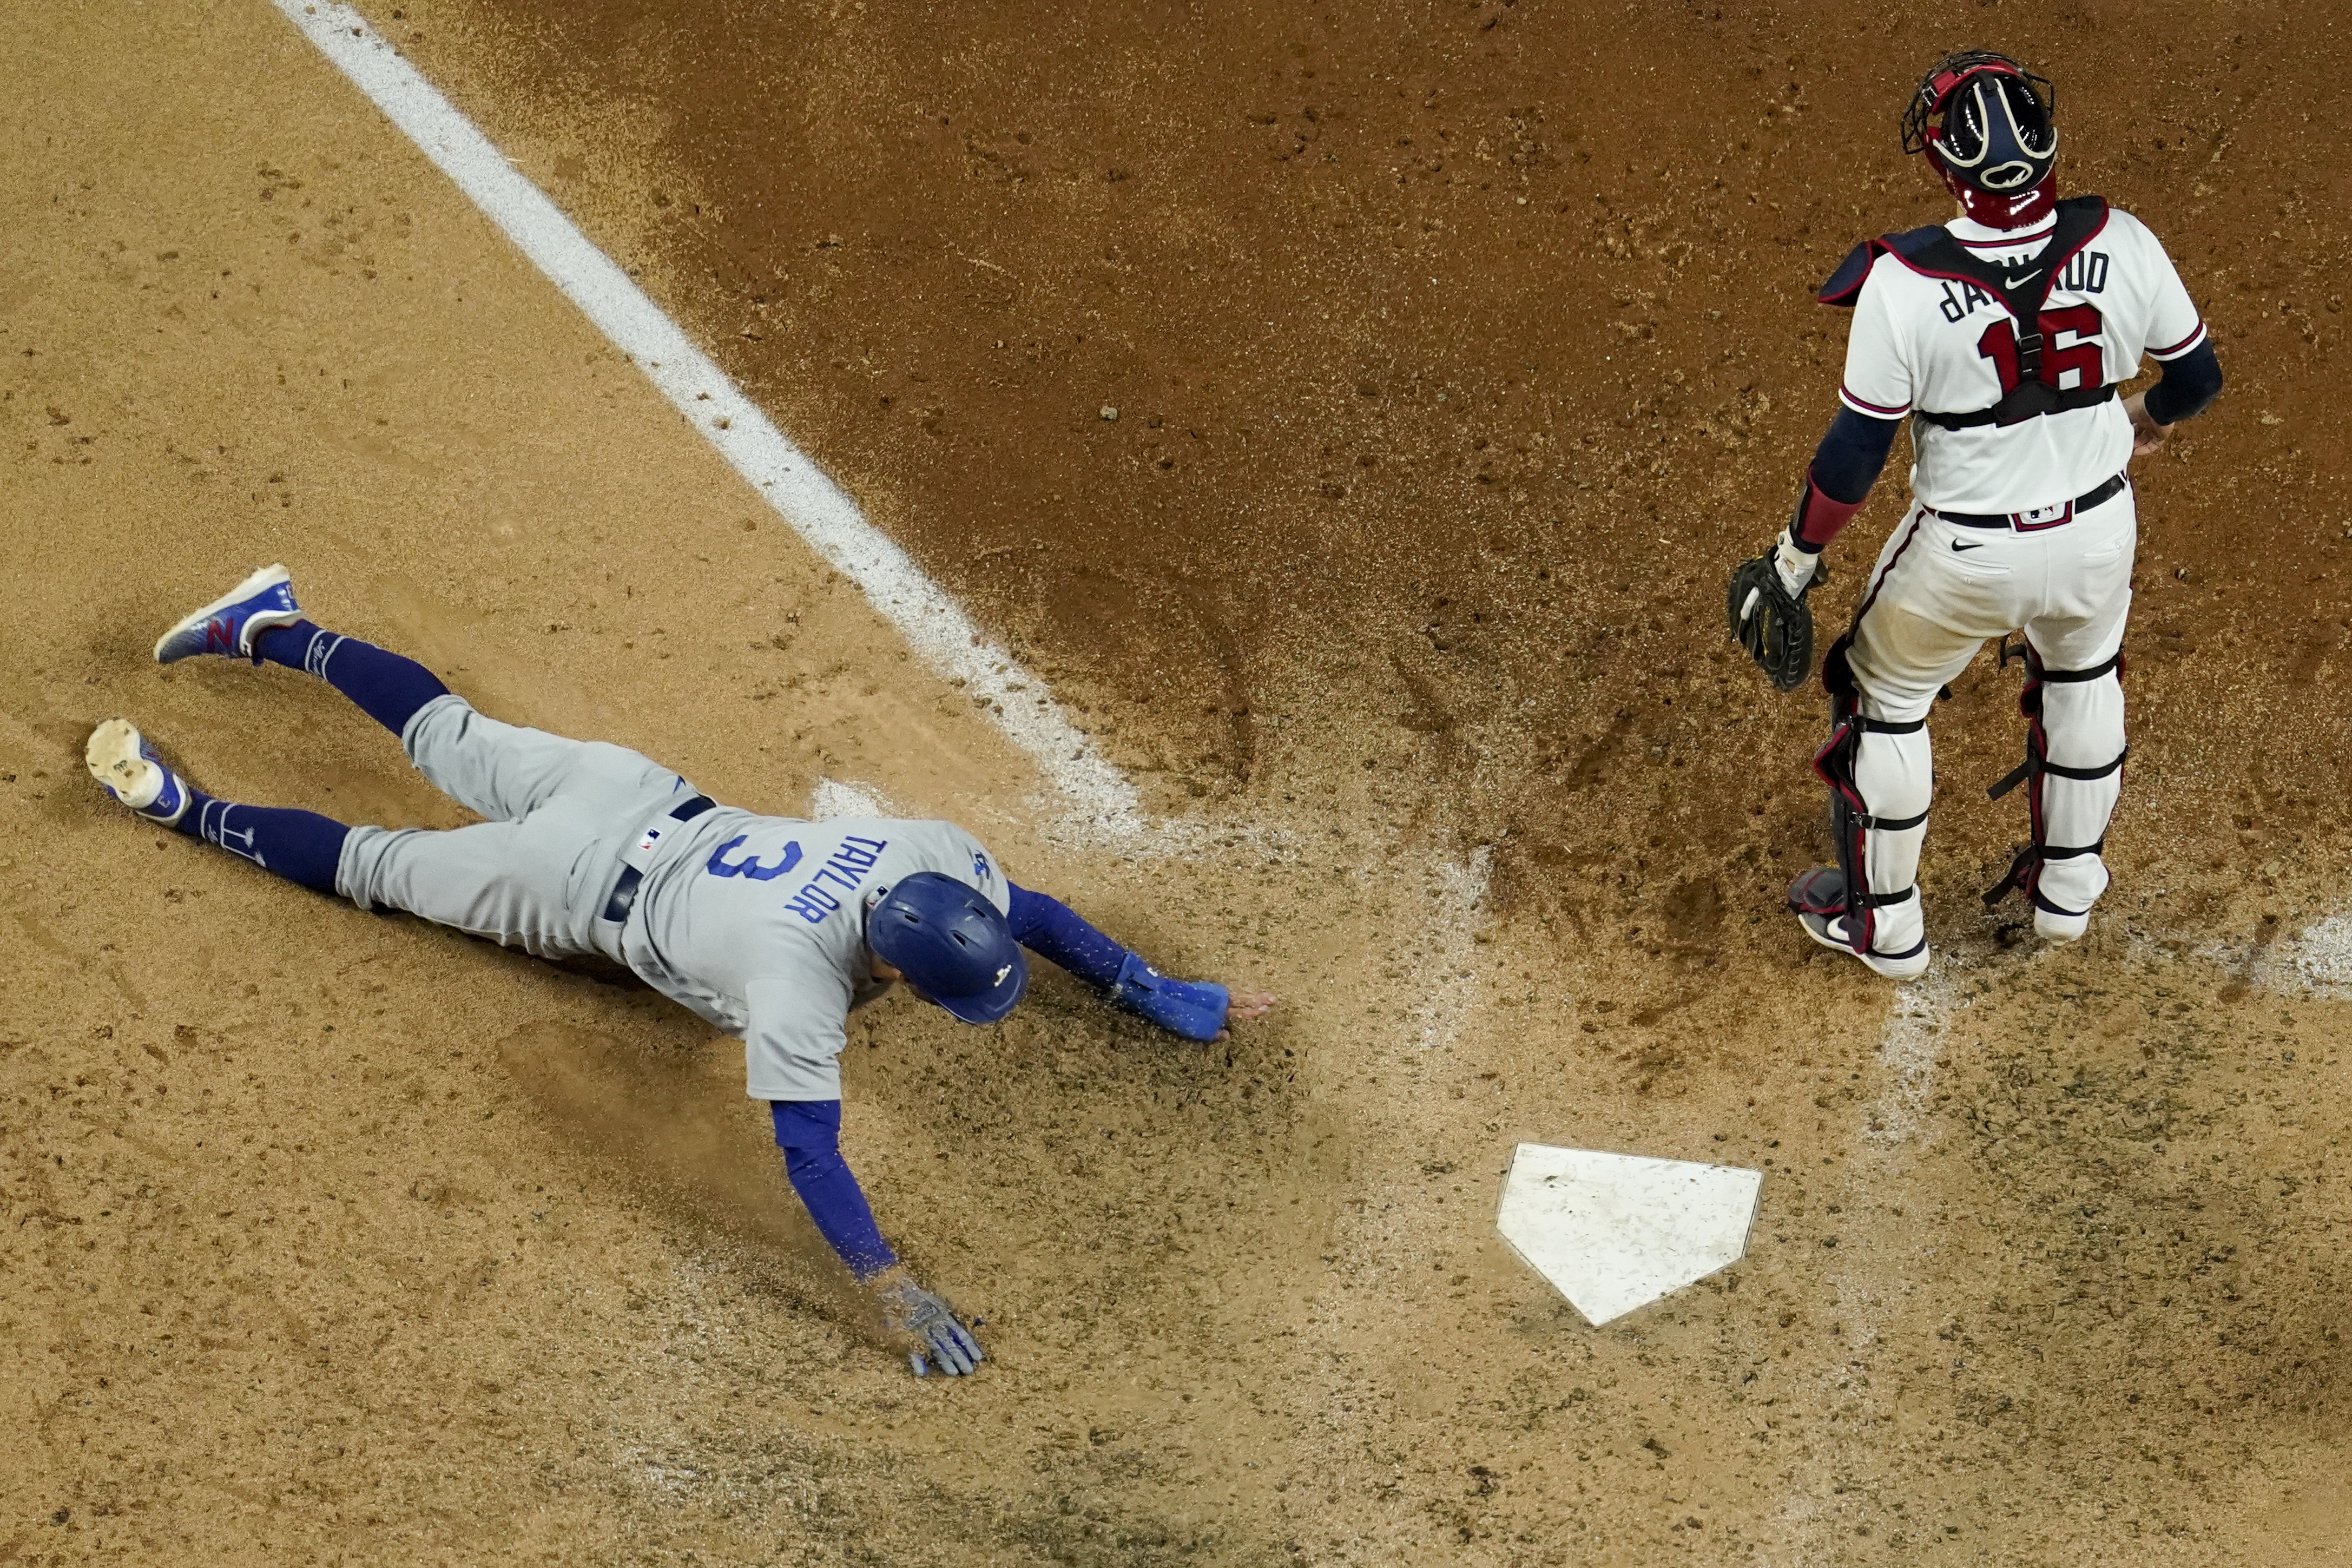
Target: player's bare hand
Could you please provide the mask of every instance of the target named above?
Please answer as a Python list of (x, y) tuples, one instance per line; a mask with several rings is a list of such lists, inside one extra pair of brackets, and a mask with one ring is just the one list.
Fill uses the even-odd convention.
[(2145, 455), (2157, 450), (2164, 442), (2170, 427), (2158, 423), (2147, 413), (2145, 405), (2146, 394), (2142, 393), (2125, 399), (2124, 407), (2131, 422), (2134, 437), (2134, 457)]
[(1273, 993), (1231, 993), (1226, 1017), (1227, 1028), (1220, 1030), (1214, 1040), (1222, 1041), (1231, 1038), (1230, 1026), (1235, 1023), (1253, 1021), (1265, 1016), (1274, 1007), (1278, 999)]
[(970, 1375), (986, 1357), (972, 1333), (947, 1301), (919, 1286), (903, 1265), (895, 1265), (867, 1283), (882, 1304), (886, 1324), (905, 1348), (915, 1376), (928, 1376), (933, 1364), (949, 1376)]

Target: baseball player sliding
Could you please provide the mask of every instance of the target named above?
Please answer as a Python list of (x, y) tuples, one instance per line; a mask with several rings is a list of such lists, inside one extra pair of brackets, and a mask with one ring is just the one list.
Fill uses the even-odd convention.
[(155, 646), (159, 663), (215, 654), (283, 665), (322, 678), (399, 738), (411, 761), (442, 791), (487, 821), (446, 832), (350, 826), (306, 811), (255, 806), (211, 797), (174, 773), (127, 721), (108, 720), (89, 737), (86, 762), (100, 784), (140, 816), (235, 853), (283, 878), (370, 908), (390, 907), (551, 958), (602, 953), (745, 1043), (749, 1095), (768, 1103), (790, 1182), (835, 1253), (877, 1297), (916, 1373), (970, 1373), (983, 1357), (977, 1342), (945, 1300), (920, 1287), (887, 1244), (839, 1150), (840, 1072), (846, 1015), (898, 982), (968, 1024), (995, 1023), (1017, 1005), (1028, 982), (1024, 946), (1104, 990), (1113, 1001), (1191, 1040), (1223, 1039), (1228, 1022), (1262, 1016), (1275, 998), (1165, 977), (1052, 898), (1013, 885), (981, 842), (950, 822), (843, 817), (820, 823), (765, 816), (713, 803), (675, 773), (626, 749), (512, 726), (481, 715), (417, 663), (304, 619), (283, 566), (269, 566), (173, 626)]
[[(1811, 667), (1811, 626), (1805, 601), (1824, 548), (1864, 502), (1906, 416), (1913, 429), (1912, 506), (1882, 551), (1853, 624), (1822, 660), (1832, 728), (1813, 765), (1829, 787), (1839, 864), (1799, 877), (1788, 898), (1807, 935), (1894, 979), (1921, 974), (1931, 960), (1916, 879), (1934, 783), (1926, 714), (1987, 639), (2024, 632), (2026, 760), (1992, 795), (2026, 784), (2032, 838), (1985, 903), (2022, 889), (2043, 940), (2074, 940), (2110, 879), (2102, 847), (2126, 756), (2121, 653), (2137, 536), (2127, 463), (2217, 396), (2222, 375), (2200, 319), (2163, 247), (2143, 224), (2095, 196), (2056, 198), (2052, 87), (2007, 56), (1977, 50), (1938, 60), (1920, 84), (1903, 121), (1906, 152), (1922, 153), (1961, 207), (1952, 221), (1860, 245), (1821, 290), (1822, 301), (1854, 310), (1837, 415), (1808, 468), (1791, 520), (1769, 552), (1735, 571), (1729, 595), (1732, 631), (1783, 690), (1801, 683)], [(2137, 374), (2146, 353), (2164, 366), (2158, 384), (2118, 401), (2116, 384)]]

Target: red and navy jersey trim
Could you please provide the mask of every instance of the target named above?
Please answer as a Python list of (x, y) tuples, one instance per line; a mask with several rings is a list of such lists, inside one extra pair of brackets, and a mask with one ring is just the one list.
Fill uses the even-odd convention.
[(2160, 361), (2167, 361), (2179, 357), (2193, 350), (2206, 337), (2206, 325), (2200, 319), (2190, 334), (2177, 343), (2167, 347), (2153, 348), (2148, 351), (2151, 356)]
[(1881, 405), (1861, 398), (1842, 384), (1839, 390), (1839, 396), (1843, 402), (1858, 413), (1884, 419), (1900, 418), (1909, 411), (1911, 405), (1907, 403), (1898, 405)]

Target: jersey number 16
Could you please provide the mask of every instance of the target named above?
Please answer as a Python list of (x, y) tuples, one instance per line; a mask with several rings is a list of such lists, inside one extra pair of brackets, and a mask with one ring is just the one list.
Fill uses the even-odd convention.
[[(2084, 304), (2042, 312), (2038, 323), (2044, 342), (2037, 379), (2057, 391), (2095, 387), (2104, 384), (2104, 351), (2097, 340), (2104, 322), (2097, 308)], [(1990, 323), (1977, 344), (1979, 355), (1993, 362), (2004, 397), (2021, 384), (2020, 354), (2012, 320), (2003, 317)], [(2068, 370), (2075, 374), (2071, 386), (2063, 378)], [(2071, 337), (2072, 341), (2062, 343), (2061, 337)]]

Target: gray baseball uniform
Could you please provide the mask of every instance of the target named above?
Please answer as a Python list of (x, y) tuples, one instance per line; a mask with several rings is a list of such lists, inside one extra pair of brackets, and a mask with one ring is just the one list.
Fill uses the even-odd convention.
[(705, 804), (681, 776), (625, 748), (512, 726), (483, 716), (453, 693), (419, 709), (402, 736), (404, 752), (437, 789), (488, 820), (449, 831), (353, 826), (337, 868), (337, 890), (363, 908), (391, 907), (551, 958), (599, 953), (624, 963), (656, 989), (746, 1042), (747, 1093), (762, 1100), (829, 1100), (840, 1098), (838, 1063), (847, 1014), (887, 989), (871, 978), (864, 917), (888, 887), (913, 872), (936, 871), (977, 889), (1001, 910), (1009, 909), (1009, 888), (992, 855), (951, 822), (854, 817), (813, 823)]

